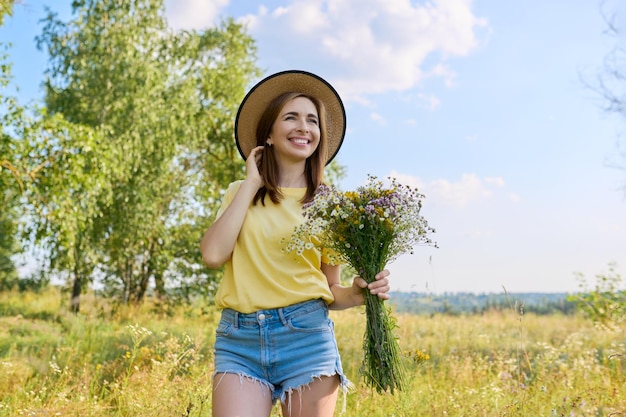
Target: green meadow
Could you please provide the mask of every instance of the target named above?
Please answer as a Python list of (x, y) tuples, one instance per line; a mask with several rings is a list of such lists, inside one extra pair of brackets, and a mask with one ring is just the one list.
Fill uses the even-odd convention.
[[(359, 379), (364, 323), (363, 310), (357, 309), (332, 313), (345, 372), (357, 387), (343, 399), (340, 395), (336, 415), (367, 417), (436, 416), (626, 416), (626, 334), (623, 327), (608, 328), (576, 315), (533, 315), (512, 309), (469, 315), (430, 315), (396, 314), (399, 326), (396, 330), (409, 372), (409, 389), (392, 395), (381, 395), (363, 385)], [(0, 416), (211, 416), (212, 345), (218, 314), (211, 305), (170, 307), (149, 299), (139, 307), (113, 305), (90, 294), (83, 298), (81, 314), (71, 313), (67, 307), (67, 295), (52, 289), (42, 293), (0, 293)], [(281, 415), (277, 406), (272, 415)]]

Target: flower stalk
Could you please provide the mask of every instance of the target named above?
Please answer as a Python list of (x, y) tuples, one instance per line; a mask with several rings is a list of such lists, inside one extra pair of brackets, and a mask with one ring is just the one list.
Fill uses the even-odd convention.
[(402, 391), (405, 387), (406, 379), (406, 369), (403, 362), (398, 340), (393, 331), (397, 327), (395, 319), (390, 311), (379, 297), (364, 290), (366, 314), (366, 329), (363, 342), (364, 358), (360, 371), (367, 385), (374, 388), (379, 393), (389, 392), (393, 394), (396, 390)]

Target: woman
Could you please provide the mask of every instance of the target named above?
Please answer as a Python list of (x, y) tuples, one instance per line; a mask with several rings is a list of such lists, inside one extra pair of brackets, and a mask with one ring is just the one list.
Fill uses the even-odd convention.
[(332, 86), (314, 74), (301, 71), (286, 71), (271, 76), (258, 83), (243, 100), (236, 119), (235, 132), (237, 146), (246, 163), (246, 178), (229, 186), (215, 220), (202, 238), (201, 249), (204, 262), (213, 269), (225, 265), (224, 276), (216, 295), (216, 304), (223, 312), (216, 333), (213, 390), (213, 417), (249, 416), (269, 416), (274, 402), (280, 399), (284, 416), (333, 416), (339, 388), (345, 391), (351, 384), (343, 373), (332, 324), (327, 309), (343, 309), (362, 305), (364, 287), (384, 300), (389, 298), (388, 270), (381, 271), (370, 285), (357, 276), (350, 287), (340, 285), (340, 266), (332, 264), (329, 258), (315, 249), (307, 250), (300, 257), (282, 251), (284, 241), (290, 237), (295, 227), (303, 221), (302, 204), (311, 200), (322, 181), (324, 168), (338, 152), (345, 133), (345, 112), (340, 98)]

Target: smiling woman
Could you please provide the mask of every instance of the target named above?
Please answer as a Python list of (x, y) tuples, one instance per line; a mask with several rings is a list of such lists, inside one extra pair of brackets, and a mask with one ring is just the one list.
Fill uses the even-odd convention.
[[(224, 275), (215, 299), (222, 316), (216, 332), (213, 392), (213, 415), (217, 417), (240, 416), (269, 416), (274, 402), (280, 400), (284, 416), (333, 416), (339, 388), (346, 390), (352, 385), (343, 372), (329, 309), (344, 309), (364, 304), (364, 289), (383, 300), (389, 299), (388, 270), (379, 271), (370, 284), (358, 276), (349, 287), (340, 284), (340, 269), (322, 248), (311, 247), (296, 257), (282, 252), (282, 242), (305, 220), (302, 214), (303, 204), (311, 201), (323, 184), (324, 167), (337, 154), (345, 132), (345, 114), (341, 100), (333, 87), (316, 75), (301, 71), (286, 71), (268, 77), (255, 86), (244, 99), (239, 109), (235, 126), (237, 146), (246, 161), (246, 179), (232, 183), (226, 192), (216, 219), (206, 232), (201, 242), (201, 253), (206, 264), (214, 269), (225, 264)], [(246, 402), (237, 401), (244, 394)]]

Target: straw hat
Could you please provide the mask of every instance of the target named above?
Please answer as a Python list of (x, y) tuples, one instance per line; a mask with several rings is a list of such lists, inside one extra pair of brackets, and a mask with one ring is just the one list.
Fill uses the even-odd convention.
[(326, 159), (326, 165), (335, 157), (342, 143), (346, 128), (346, 119), (345, 110), (341, 99), (336, 91), (328, 82), (316, 75), (308, 72), (297, 70), (288, 70), (271, 75), (257, 83), (247, 94), (240, 105), (235, 122), (235, 138), (238, 149), (245, 161), (251, 150), (256, 146), (256, 128), (262, 113), (273, 99), (286, 92), (298, 92), (318, 98), (324, 104), (326, 111), (327, 154)]

